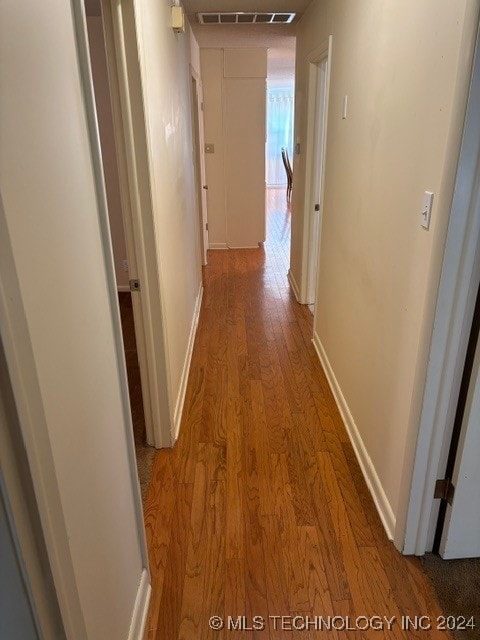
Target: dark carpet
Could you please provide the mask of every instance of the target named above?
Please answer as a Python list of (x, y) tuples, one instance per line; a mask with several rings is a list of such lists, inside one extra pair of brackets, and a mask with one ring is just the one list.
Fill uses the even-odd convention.
[(436, 554), (426, 554), (423, 559), (424, 568), (434, 586), (441, 608), (446, 616), (452, 616), (461, 622), (461, 618), (470, 619), (473, 615), (475, 628), (459, 629), (452, 631), (453, 636), (460, 640), (472, 640), (480, 638), (480, 559), (452, 560), (443, 560)]

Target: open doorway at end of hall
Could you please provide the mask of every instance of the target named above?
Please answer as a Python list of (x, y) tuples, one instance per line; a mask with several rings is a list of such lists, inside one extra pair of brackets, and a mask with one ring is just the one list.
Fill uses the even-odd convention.
[(286, 273), (289, 265), (291, 230), (291, 198), (293, 167), (294, 137), (295, 70), (295, 39), (291, 38), (290, 46), (269, 47), (267, 61), (267, 110), (266, 169), (266, 240), (267, 246), (274, 247), (284, 263)]
[(130, 291), (129, 266), (123, 217), (118, 160), (115, 140), (113, 115), (103, 21), (100, 3), (86, 1), (85, 5), (90, 57), (101, 149), (112, 245), (113, 251), (126, 362), (138, 474), (143, 500), (145, 498), (152, 470), (155, 449), (147, 445), (145, 416), (137, 344), (132, 295), (138, 295)]

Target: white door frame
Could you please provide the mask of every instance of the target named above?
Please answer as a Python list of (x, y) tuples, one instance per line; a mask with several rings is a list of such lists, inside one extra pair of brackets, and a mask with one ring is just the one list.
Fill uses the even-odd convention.
[[(26, 594), (30, 602), (39, 637), (63, 638), (64, 623), (61, 616), (59, 604), (60, 596), (55, 588), (51, 568), (45, 566), (44, 559), (48, 554), (33, 482), (34, 473), (30, 467), (27, 452), (27, 446), (17, 405), (19, 392), (15, 398), (12, 377), (8, 367), (6, 353), (3, 342), (7, 343), (11, 367), (15, 339), (10, 331), (7, 318), (15, 317), (14, 304), (8, 309), (4, 296), (13, 292), (16, 281), (10, 248), (6, 248), (8, 237), (6, 242), (0, 242), (0, 253), (3, 258), (0, 262), (2, 273), (0, 280), (0, 319), (3, 329), (3, 334), (0, 338), (0, 499), (4, 501), (8, 519), (11, 525), (11, 532), (19, 558), (19, 568), (24, 577)], [(0, 229), (5, 230), (1, 200), (0, 201)], [(20, 331), (15, 334), (28, 339)], [(44, 425), (38, 425), (40, 433)]]
[(203, 114), (203, 108), (202, 87), (201, 78), (190, 64), (191, 84), (191, 92), (192, 106), (191, 110), (192, 118), (193, 156), (195, 184), (197, 196), (197, 217), (199, 224), (200, 246), (201, 256), (201, 266), (207, 265), (207, 251), (209, 247), (208, 230), (207, 195), (207, 191), (204, 151)]
[[(86, 626), (79, 595), (55, 468), (53, 456), (34, 355), (15, 266), (15, 262), (2, 203), (0, 198), (0, 315), (1, 338), (8, 367), (8, 374), (13, 393), (21, 431), (22, 447), (34, 489), (42, 536), (44, 540), (66, 636), (70, 639), (84, 640), (87, 636)], [(83, 82), (83, 97), (88, 123), (92, 163), (96, 186), (99, 219), (103, 245), (105, 270), (109, 285), (109, 303), (114, 334), (119, 384), (123, 390), (122, 399), (129, 467), (142, 565), (142, 588), (149, 598), (150, 576), (141, 497), (137, 473), (123, 344), (105, 190), (90, 64), (85, 13), (83, 0), (72, 0), (71, 6), (77, 46), (79, 71)], [(141, 611), (135, 611), (132, 623), (132, 634), (138, 632), (144, 622)], [(39, 608), (48, 618), (41, 619), (43, 630), (53, 621), (52, 612)], [(36, 571), (31, 564), (26, 568), (31, 579)], [(39, 590), (33, 589), (34, 597), (44, 589), (39, 582)]]
[(400, 529), (395, 538), (395, 545), (406, 554), (422, 555), (431, 549), (438, 511), (438, 501), (433, 498), (436, 479), (443, 477), (445, 470), (459, 390), (478, 286), (480, 281), (480, 123), (477, 116), (480, 111), (480, 54), (477, 37), (477, 49), (475, 55), (472, 79), (445, 250), (434, 324), (412, 481), (405, 526)]
[(125, 359), (122, 328), (119, 310), (117, 289), (109, 222), (108, 209), (101, 153), (100, 139), (97, 122), (96, 108), (89, 53), (88, 36), (84, 4), (84, 0), (72, 0), (73, 13), (75, 24), (75, 31), (80, 73), (83, 83), (85, 109), (89, 134), (92, 161), (97, 197), (98, 209), (103, 248), (105, 266), (109, 285), (109, 298), (115, 342), (119, 380), (123, 390), (122, 399), (130, 473), (134, 494), (135, 512), (140, 541), (141, 552), (144, 569), (149, 580), (149, 565), (142, 505), (136, 461), (131, 410), (129, 398), (127, 373)]
[[(315, 293), (311, 288), (316, 289), (316, 281), (318, 273), (318, 251), (316, 264), (312, 265), (312, 241), (313, 235), (319, 236), (319, 227), (323, 211), (323, 188), (325, 169), (325, 157), (327, 130), (331, 61), (333, 37), (329, 36), (328, 40), (311, 52), (308, 58), (308, 75), (309, 79), (307, 101), (307, 126), (305, 136), (306, 142), (305, 165), (305, 188), (302, 242), (302, 273), (300, 285), (300, 303), (309, 304)], [(323, 147), (320, 153), (316, 146), (316, 138), (318, 114), (318, 87), (319, 65), (327, 58), (326, 92), (325, 101)], [(317, 214), (314, 210), (318, 195), (318, 189), (321, 189), (320, 210)], [(320, 160), (322, 165), (320, 177), (317, 173)]]
[(148, 156), (148, 145), (141, 85), (141, 76), (137, 43), (137, 29), (133, 0), (102, 0), (102, 10), (116, 147), (121, 189), (122, 210), (129, 267), (129, 278), (140, 280), (140, 291), (131, 293), (138, 355), (142, 384), (142, 393), (145, 417), (147, 443), (159, 448), (173, 446), (172, 429), (168, 390), (167, 355), (164, 340), (164, 320), (156, 249)]
[[(0, 317), (1, 337), (8, 369), (6, 373), (10, 381), (21, 431), (21, 440), (33, 486), (44, 539), (64, 627), (68, 638), (82, 640), (86, 639), (86, 629), (76, 581), (54, 464), (49, 434), (29, 331), (25, 315), (4, 209), (0, 197)], [(112, 262), (112, 271), (108, 275), (116, 281)], [(3, 453), (7, 456), (12, 447), (8, 447)]]

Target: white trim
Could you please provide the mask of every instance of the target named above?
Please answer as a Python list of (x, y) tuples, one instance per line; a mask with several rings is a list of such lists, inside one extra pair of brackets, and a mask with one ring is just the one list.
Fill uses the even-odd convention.
[[(135, 185), (129, 174), (129, 164), (127, 155), (131, 150), (124, 132), (125, 107), (122, 112), (122, 102), (119, 78), (119, 66), (117, 66), (117, 51), (115, 43), (112, 7), (110, 0), (102, 0), (102, 21), (108, 73), (109, 91), (112, 109), (113, 128), (120, 189), (121, 208), (126, 248), (126, 255), (129, 267), (128, 274), (129, 278), (141, 280), (144, 291), (148, 286), (148, 274), (139, 267), (142, 256), (144, 242), (133, 217), (138, 213), (133, 205)], [(154, 444), (156, 439), (154, 425), (156, 421), (154, 413), (154, 403), (156, 392), (150, 388), (155, 382), (149, 360), (152, 345), (147, 345), (148, 331), (146, 317), (148, 300), (143, 300), (141, 294), (132, 298), (135, 333), (140, 374), (147, 443)], [(141, 247), (137, 248), (137, 236)]]
[(212, 250), (223, 250), (228, 249), (228, 245), (225, 243), (209, 243), (209, 249)]
[(130, 405), (127, 372), (126, 368), (122, 328), (116, 288), (116, 279), (103, 169), (92, 74), (84, 3), (79, 0), (75, 0), (72, 4), (80, 75), (83, 87), (84, 106), (86, 115), (97, 201), (104, 261), (108, 282), (108, 293), (111, 316), (114, 333), (119, 385), (122, 392), (122, 405), (130, 475), (134, 500), (137, 529), (143, 564), (148, 567), (148, 556), (143, 515), (143, 508), (137, 469), (131, 409)]
[(197, 295), (187, 348), (185, 359), (180, 382), (180, 386), (174, 412), (172, 442), (175, 443), (178, 437), (180, 429), (188, 380), (196, 333), (198, 325), (203, 295), (203, 285), (201, 284)]
[(148, 571), (143, 569), (135, 601), (128, 638), (128, 640), (143, 640), (151, 594), (151, 586)]
[[(151, 429), (147, 420), (147, 441), (158, 448), (171, 447), (171, 391), (166, 340), (162, 287), (154, 221), (151, 187), (151, 158), (146, 119), (142, 80), (144, 74), (140, 64), (141, 57), (136, 36), (141, 30), (134, 0), (102, 0), (102, 14), (110, 32), (106, 40), (110, 75), (115, 78), (115, 85), (118, 96), (116, 134), (124, 147), (126, 160), (126, 178), (129, 204), (125, 211), (132, 213), (124, 218), (126, 232), (128, 217), (131, 225), (132, 237), (138, 272), (133, 271), (135, 263), (128, 252), (130, 277), (141, 279), (141, 292), (132, 299), (135, 322), (140, 318), (141, 330), (136, 333), (138, 354), (142, 379), (142, 392), (147, 415), (151, 414)], [(132, 95), (140, 95), (141, 100), (131, 100)], [(145, 377), (148, 384), (143, 384)]]
[(121, 293), (126, 292), (130, 292), (130, 286), (128, 285), (117, 285), (117, 292)]
[(477, 45), (469, 98), (447, 236), (432, 337), (422, 410), (405, 527), (398, 535), (396, 545), (406, 554), (422, 555), (431, 548), (438, 504), (433, 498), (436, 479), (444, 474), (461, 378), (476, 296), (480, 279), (480, 174), (478, 167), (480, 156), (480, 128), (478, 118), (480, 107), (480, 51)]
[[(15, 395), (0, 334), (0, 457), (1, 461), (0, 476), (0, 499), (2, 494), (8, 521), (11, 519), (11, 533), (19, 553), (18, 557), (28, 597), (32, 605), (39, 638), (53, 638), (63, 626), (57, 595), (50, 566), (46, 567), (42, 559), (49, 556), (45, 542), (31, 474), (25, 442), (15, 400)], [(3, 321), (2, 301), (0, 299), (0, 317)], [(3, 296), (3, 286), (0, 280), (0, 296)], [(5, 267), (5, 262), (1, 261), (1, 267)]]
[(312, 341), (324, 370), (342, 418), (367, 485), (369, 489), (389, 540), (393, 540), (393, 533), (395, 529), (395, 516), (362, 438), (333, 370), (318, 334), (315, 331)]
[(255, 245), (251, 246), (236, 246), (228, 245), (227, 249), (236, 249), (234, 250), (243, 249), (257, 249), (263, 246), (264, 243), (261, 241), (259, 241), (259, 243)]
[(289, 269), (288, 272), (287, 277), (290, 284), (293, 292), (298, 303), (299, 302), (300, 304), (300, 294), (298, 285), (296, 281), (293, 273), (291, 269)]
[(41, 526), (62, 618), (67, 636), (73, 640), (86, 638), (86, 628), (78, 591), (54, 464), (53, 456), (31, 341), (20, 292), (4, 209), (0, 197), (0, 330), (21, 430), (41, 522)]

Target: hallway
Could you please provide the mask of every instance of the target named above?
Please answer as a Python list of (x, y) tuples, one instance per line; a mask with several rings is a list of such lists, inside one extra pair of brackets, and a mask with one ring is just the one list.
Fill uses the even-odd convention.
[[(386, 537), (311, 341), (313, 319), (307, 307), (297, 305), (288, 284), (289, 217), (282, 190), (271, 190), (268, 195), (268, 234), (265, 249), (253, 250), (210, 251), (204, 278), (205, 293), (192, 361), (180, 437), (174, 449), (157, 451), (145, 508), (145, 520), (152, 575), (152, 596), (146, 638), (162, 640), (213, 638), (427, 638), (447, 638), (443, 631), (401, 631), (401, 615), (440, 615), (433, 593), (418, 560), (400, 556)], [(391, 631), (284, 631), (270, 618), (264, 631), (217, 631), (209, 628), (209, 617), (214, 616), (246, 616), (249, 627), (253, 616), (351, 616), (351, 625), (357, 616), (397, 617)]]

